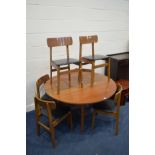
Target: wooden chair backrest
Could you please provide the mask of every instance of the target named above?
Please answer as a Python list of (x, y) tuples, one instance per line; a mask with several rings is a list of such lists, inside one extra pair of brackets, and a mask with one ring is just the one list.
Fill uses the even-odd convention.
[(98, 36), (97, 35), (93, 35), (91, 36), (80, 36), (79, 38), (80, 44), (85, 44), (96, 43), (98, 40)]
[(79, 54), (79, 60), (81, 60), (82, 54), (82, 45), (85, 44), (91, 44), (92, 46), (92, 56), (94, 57), (95, 54), (94, 49), (94, 43), (98, 42), (98, 36), (97, 35), (94, 35), (90, 36), (80, 36), (79, 38), (80, 46), (79, 51), (80, 49)]
[(64, 46), (68, 46), (73, 44), (73, 42), (72, 37), (60, 37), (58, 38), (47, 38), (47, 43), (48, 47)]
[(45, 83), (46, 83), (47, 80), (49, 80), (49, 75), (47, 74), (39, 78), (36, 82), (36, 95), (39, 99), (40, 97), (40, 86)]
[(115, 101), (117, 105), (116, 104), (117, 108), (117, 112), (119, 110), (121, 98), (122, 88), (123, 87), (119, 84), (117, 84), (117, 92), (115, 94), (114, 101)]
[(69, 45), (72, 45), (73, 43), (72, 37), (61, 37), (57, 38), (47, 38), (47, 44), (50, 49), (50, 65), (51, 67), (51, 62), (53, 58), (52, 57), (52, 47), (62, 46), (66, 46), (67, 59), (69, 59)]

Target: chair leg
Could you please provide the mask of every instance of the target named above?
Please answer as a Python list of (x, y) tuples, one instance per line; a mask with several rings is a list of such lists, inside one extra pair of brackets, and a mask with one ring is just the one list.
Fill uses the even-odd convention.
[(51, 80), (50, 81), (52, 85), (52, 66), (50, 66), (50, 78)]
[(96, 112), (94, 111), (93, 110), (92, 119), (92, 127), (94, 130), (95, 118)]
[(119, 117), (120, 116), (116, 115), (116, 133), (114, 134), (118, 135), (119, 129)]
[(81, 76), (81, 70), (80, 72), (81, 66), (79, 64), (78, 76), (78, 81), (80, 84)]
[(70, 67), (70, 63), (68, 66), (68, 72), (69, 84), (69, 88), (71, 85), (71, 78)]
[(84, 129), (84, 123), (85, 115), (84, 106), (81, 106), (81, 133)]
[(40, 126), (37, 122), (36, 124), (36, 131), (38, 136), (40, 136)]
[(72, 118), (72, 114), (71, 112), (69, 117), (70, 121), (70, 127), (72, 131), (73, 128), (73, 122)]
[(35, 109), (36, 123), (36, 130), (38, 137), (40, 134), (40, 125), (38, 123), (40, 119), (40, 111), (39, 107), (35, 104)]
[(92, 64), (91, 77), (91, 86), (93, 86), (94, 82), (94, 71), (95, 67), (94, 69), (95, 62), (93, 60)]
[(57, 94), (61, 93), (60, 92), (60, 67), (57, 71)]
[(108, 60), (108, 81), (110, 81), (110, 57)]
[(72, 122), (72, 114), (70, 113), (67, 118), (67, 123), (69, 128), (72, 130), (72, 125), (73, 127)]
[(50, 127), (50, 132), (51, 138), (51, 142), (54, 148), (56, 146), (55, 137), (55, 131), (54, 127)]
[(80, 62), (79, 68), (79, 72), (78, 79), (81, 87), (83, 87), (83, 82), (82, 84), (83, 79), (82, 74), (82, 64)]

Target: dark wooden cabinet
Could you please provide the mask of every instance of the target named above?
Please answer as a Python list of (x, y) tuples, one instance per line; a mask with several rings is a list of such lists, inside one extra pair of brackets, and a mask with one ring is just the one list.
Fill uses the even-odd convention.
[(116, 80), (123, 79), (129, 80), (129, 52), (123, 52), (125, 53), (112, 54), (107, 56), (110, 56), (111, 60), (111, 64), (110, 69), (111, 78), (116, 81)]
[[(110, 66), (110, 77), (117, 82), (118, 82), (122, 85), (123, 91), (122, 89), (121, 101), (120, 105), (125, 105), (125, 100), (126, 96), (129, 96), (129, 80), (128, 82), (129, 78), (129, 52), (123, 52), (125, 53), (121, 53), (108, 55), (111, 59)], [(106, 74), (107, 76), (107, 70), (105, 70)]]

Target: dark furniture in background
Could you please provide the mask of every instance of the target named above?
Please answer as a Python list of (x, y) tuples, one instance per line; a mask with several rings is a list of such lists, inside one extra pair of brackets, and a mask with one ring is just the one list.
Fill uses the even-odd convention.
[[(121, 101), (120, 105), (124, 105), (125, 104), (125, 100), (126, 96), (129, 96), (129, 52), (123, 52), (125, 53), (120, 53), (107, 55), (111, 58), (110, 69), (110, 77), (118, 83), (120, 83), (122, 85), (123, 89), (121, 96)], [(105, 70), (105, 71), (107, 75), (107, 70)]]
[(110, 69), (110, 76), (113, 80), (117, 81), (116, 80), (124, 79), (129, 80), (129, 52), (125, 52), (123, 53), (113, 54), (107, 55), (111, 58)]

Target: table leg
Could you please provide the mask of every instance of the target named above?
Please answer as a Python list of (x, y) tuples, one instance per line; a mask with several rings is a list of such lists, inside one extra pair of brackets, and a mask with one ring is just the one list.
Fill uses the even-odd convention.
[(84, 106), (81, 106), (81, 131), (85, 130), (84, 129)]

